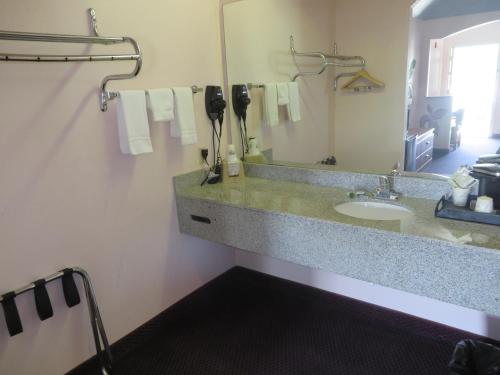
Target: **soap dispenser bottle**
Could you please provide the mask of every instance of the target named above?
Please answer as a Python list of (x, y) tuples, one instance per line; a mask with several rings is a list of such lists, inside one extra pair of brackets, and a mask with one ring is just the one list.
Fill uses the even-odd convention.
[(234, 177), (239, 176), (241, 168), (241, 162), (238, 158), (236, 154), (236, 150), (234, 144), (229, 144), (228, 147), (227, 168), (229, 178), (230, 177)]
[(259, 148), (257, 140), (255, 138), (251, 137), (248, 142), (249, 146), (249, 150), (246, 157), (245, 156), (245, 161), (251, 163), (263, 164), (267, 163), (267, 159), (265, 157), (261, 152)]

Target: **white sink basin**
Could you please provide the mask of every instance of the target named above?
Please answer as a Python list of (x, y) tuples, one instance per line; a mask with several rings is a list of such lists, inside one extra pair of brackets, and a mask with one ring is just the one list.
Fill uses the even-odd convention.
[(342, 214), (357, 218), (371, 220), (401, 220), (412, 216), (413, 215), (412, 211), (400, 206), (382, 202), (349, 202), (347, 203), (340, 204), (335, 207), (336, 211)]

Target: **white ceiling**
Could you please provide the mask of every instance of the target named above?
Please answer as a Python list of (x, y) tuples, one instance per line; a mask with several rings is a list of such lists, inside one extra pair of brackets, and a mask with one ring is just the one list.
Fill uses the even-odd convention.
[(425, 20), (463, 15), (487, 12), (496, 11), (500, 11), (500, 0), (419, 0), (415, 2), (413, 9), (413, 17)]

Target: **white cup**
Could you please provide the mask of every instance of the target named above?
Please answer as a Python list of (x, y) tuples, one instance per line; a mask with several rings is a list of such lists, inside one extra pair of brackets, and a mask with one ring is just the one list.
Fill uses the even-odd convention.
[(487, 196), (482, 196), (477, 199), (475, 210), (476, 212), (485, 213), (492, 213), (494, 210), (494, 202), (492, 198)]
[(470, 193), (470, 188), (466, 188), (466, 189), (457, 187), (453, 189), (453, 194), (452, 196), (453, 200), (453, 204), (458, 207), (465, 207)]

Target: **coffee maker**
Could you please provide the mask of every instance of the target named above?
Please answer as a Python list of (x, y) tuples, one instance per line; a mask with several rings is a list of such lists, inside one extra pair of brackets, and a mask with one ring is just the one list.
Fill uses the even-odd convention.
[(479, 189), (478, 196), (488, 196), (494, 199), (494, 206), (496, 210), (500, 210), (500, 154), (496, 154), (492, 155), (486, 155), (479, 157), (477, 164), (473, 166), (471, 176), (479, 180)]

